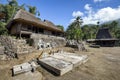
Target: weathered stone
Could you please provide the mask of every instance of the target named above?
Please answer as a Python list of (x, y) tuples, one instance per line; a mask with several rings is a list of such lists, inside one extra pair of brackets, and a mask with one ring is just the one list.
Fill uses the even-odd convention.
[(28, 63), (27, 62), (22, 64), (14, 66), (13, 67), (13, 74), (15, 75), (20, 73), (27, 72), (33, 70), (35, 71), (36, 67), (37, 67), (34, 62)]
[(21, 69), (21, 65), (15, 65), (17, 66), (13, 66), (13, 74), (15, 75), (23, 72), (22, 67)]
[(78, 55), (74, 53), (63, 52), (61, 53), (53, 53), (55, 54), (50, 56), (61, 60), (62, 60), (72, 63), (74, 67), (76, 67), (85, 62), (88, 58), (88, 56), (86, 55)]
[(10, 58), (16, 58), (17, 56), (17, 54), (21, 54), (28, 53), (34, 51), (34, 48), (30, 47), (27, 43), (26, 45), (26, 40), (24, 39), (14, 39), (13, 37), (9, 36), (0, 36), (0, 43), (4, 46), (5, 50), (3, 51), (5, 51), (5, 55), (7, 55), (9, 59)]
[(69, 62), (61, 60), (51, 57), (47, 57), (47, 58), (40, 59), (39, 62), (40, 64), (50, 70), (58, 75), (62, 75), (70, 71), (71, 69), (72, 71), (73, 66), (74, 65)]
[(49, 56), (49, 54), (45, 52), (44, 52), (41, 57), (44, 58)]
[(22, 70), (25, 72), (33, 70), (32, 69), (31, 64), (27, 63), (23, 63), (22, 65), (21, 63)]
[(3, 55), (4, 53), (4, 46), (0, 46), (0, 55)]
[(61, 37), (54, 36), (50, 35), (40, 34), (32, 34), (31, 37), (32, 38), (34, 43), (33, 43), (35, 47), (39, 48), (38, 47), (38, 43), (42, 43), (38, 41), (41, 40), (43, 40), (41, 41), (45, 44), (45, 48), (44, 46), (45, 49), (48, 45), (47, 43), (50, 43), (50, 46), (54, 48), (55, 47), (61, 46), (65, 46), (66, 45), (66, 41), (65, 38)]
[(81, 51), (85, 50), (86, 52), (86, 49), (83, 43), (81, 42), (79, 42), (75, 40), (67, 40), (66, 46), (67, 46), (71, 47), (76, 48), (80, 51)]

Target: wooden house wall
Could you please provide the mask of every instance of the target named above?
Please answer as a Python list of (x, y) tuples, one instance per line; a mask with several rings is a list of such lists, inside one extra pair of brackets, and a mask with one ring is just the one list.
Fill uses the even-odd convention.
[[(47, 30), (43, 28), (41, 27), (43, 26), (40, 27), (30, 24), (20, 22), (16, 22), (12, 24), (11, 27), (11, 31), (10, 32), (12, 35), (21, 34), (21, 33), (21, 31), (34, 33), (41, 34), (51, 35), (58, 36), (63, 36), (63, 33), (54, 31)], [(25, 34), (23, 33), (22, 33), (23, 36)], [(53, 33), (54, 33), (54, 34), (53, 35)]]

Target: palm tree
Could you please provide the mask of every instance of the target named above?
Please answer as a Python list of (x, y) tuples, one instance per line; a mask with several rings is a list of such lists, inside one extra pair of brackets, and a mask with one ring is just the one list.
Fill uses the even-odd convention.
[(73, 39), (78, 40), (76, 41), (82, 40), (82, 34), (81, 25), (83, 22), (81, 18), (82, 17), (77, 17), (74, 22), (71, 23), (68, 27), (67, 31), (65, 32), (67, 32), (67, 36), (69, 39)]

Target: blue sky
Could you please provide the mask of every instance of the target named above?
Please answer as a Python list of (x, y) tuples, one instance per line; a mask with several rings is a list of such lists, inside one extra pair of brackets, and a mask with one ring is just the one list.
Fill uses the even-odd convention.
[[(103, 22), (112, 20), (119, 19), (120, 17), (120, 1), (118, 0), (17, 0), (19, 4), (19, 5), (24, 4), (29, 5), (36, 6), (38, 11), (40, 11), (40, 17), (42, 20), (46, 19), (51, 21), (55, 24), (57, 25), (58, 24), (63, 25), (65, 28), (66, 29), (69, 24), (73, 21), (74, 21), (75, 17), (80, 16), (82, 17), (84, 22), (83, 24), (96, 24), (97, 21)], [(1, 2), (5, 4), (6, 2), (6, 0), (0, 0), (0, 4)]]

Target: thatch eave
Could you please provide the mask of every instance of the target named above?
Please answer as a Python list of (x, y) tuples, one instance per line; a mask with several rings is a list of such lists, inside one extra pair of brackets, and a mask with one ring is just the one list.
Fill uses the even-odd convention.
[(31, 21), (26, 20), (19, 18), (12, 20), (12, 22), (18, 22), (25, 23), (31, 25), (36, 26), (40, 28), (41, 28), (52, 31), (64, 33), (64, 32), (58, 29), (51, 28), (50, 26), (47, 26), (43, 24), (38, 23)]

